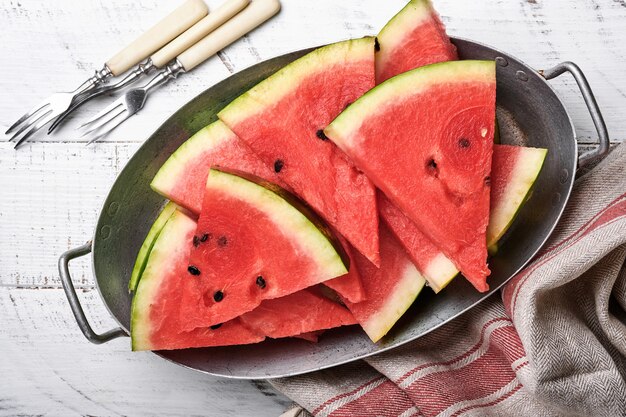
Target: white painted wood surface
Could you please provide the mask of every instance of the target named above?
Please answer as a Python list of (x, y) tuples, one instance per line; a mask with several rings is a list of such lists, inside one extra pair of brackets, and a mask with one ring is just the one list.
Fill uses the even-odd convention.
[[(37, 135), (32, 143), (17, 151), (0, 140), (0, 304), (0, 416), (29, 415), (147, 415), (270, 416), (280, 414), (290, 402), (265, 384), (216, 379), (177, 367), (150, 354), (129, 352), (128, 340), (118, 340), (103, 346), (90, 345), (81, 335), (70, 312), (57, 276), (56, 263), (58, 254), (89, 239), (101, 205), (112, 182), (134, 151), (162, 121), (195, 95), (231, 74), (255, 63), (286, 52), (351, 37), (373, 34), (405, 3), (401, 0), (321, 0), (310, 2), (283, 0), (283, 10), (277, 17), (213, 59), (155, 93), (142, 111), (103, 142), (89, 148), (77, 141), (73, 128), (111, 99), (90, 104), (53, 136)], [(0, 0), (0, 127), (3, 131), (22, 113), (50, 92), (73, 89), (128, 41), (179, 3), (154, 0), (75, 0)], [(626, 100), (626, 3), (622, 0), (486, 0), (478, 2), (435, 0), (451, 34), (481, 41), (513, 54), (538, 69), (566, 60), (577, 62), (589, 77), (614, 142), (626, 140), (626, 123), (622, 122)], [(89, 318), (98, 330), (114, 325), (94, 288), (88, 259), (74, 262), (73, 273)], [(574, 82), (566, 77), (553, 83), (571, 113), (582, 144), (593, 143), (597, 137)], [(221, 0), (207, 0), (215, 8)]]

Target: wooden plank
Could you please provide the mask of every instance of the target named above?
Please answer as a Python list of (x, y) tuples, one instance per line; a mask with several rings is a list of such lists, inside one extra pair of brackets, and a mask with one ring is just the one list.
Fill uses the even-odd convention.
[[(0, 207), (0, 285), (7, 284), (22, 286), (58, 286), (59, 282), (56, 264), (59, 255), (70, 248), (78, 246), (90, 239), (102, 204), (115, 178), (137, 147), (137, 143), (101, 144), (95, 147), (87, 147), (79, 143), (58, 145), (48, 143), (30, 145), (16, 152), (6, 147), (0, 151), (0, 187), (4, 192)], [(93, 283), (88, 256), (73, 263), (72, 271), (77, 284), (81, 285)]]
[[(234, 416), (278, 416), (292, 403), (264, 382), (239, 381), (213, 377), (172, 364), (149, 352), (131, 352), (128, 338), (119, 339), (99, 346), (89, 343), (80, 332), (69, 309), (63, 291), (58, 289), (41, 290), (0, 288), (0, 367), (2, 374), (0, 381), (0, 416), (33, 415), (96, 415), (100, 416), (149, 415), (187, 416), (195, 415)], [(94, 289), (80, 293), (87, 314), (95, 328), (103, 330), (114, 326)]]
[[(497, 0), (470, 3), (453, 0), (438, 0), (436, 4), (451, 34), (487, 43), (521, 58), (537, 69), (565, 60), (575, 60), (585, 71), (605, 114), (612, 137), (619, 140), (626, 138), (626, 127), (620, 117), (626, 93), (626, 33), (623, 29), (626, 9), (621, 3), (609, 0), (541, 1), (504, 2)], [(3, 129), (22, 112), (53, 91), (71, 89), (102, 65), (103, 61), (169, 9), (157, 0), (132, 1), (127, 0), (105, 3), (90, 0), (78, 3), (67, 0), (48, 2), (41, 0), (27, 0), (19, 2), (9, 2), (0, 15), (0, 41), (8, 58), (0, 63), (0, 87), (8, 99), (0, 101), (0, 118)], [(247, 37), (225, 50), (220, 59), (215, 58), (156, 92), (140, 115), (129, 120), (108, 139), (141, 141), (176, 109), (206, 88), (230, 74), (262, 60), (294, 50), (352, 37), (375, 34), (402, 5), (403, 1), (352, 0), (340, 2), (325, 0), (307, 3), (294, 0), (286, 0), (279, 15)], [(597, 137), (572, 79), (564, 78), (553, 83), (571, 112), (581, 138), (592, 139)], [(84, 108), (71, 123), (51, 138), (39, 133), (38, 138), (57, 142), (77, 139), (72, 128), (111, 100), (105, 99)], [(210, 1), (211, 6), (216, 7), (221, 1)]]

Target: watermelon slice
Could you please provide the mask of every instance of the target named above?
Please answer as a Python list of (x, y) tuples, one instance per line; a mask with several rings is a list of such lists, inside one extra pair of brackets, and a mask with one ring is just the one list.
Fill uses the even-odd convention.
[[(490, 213), (490, 219), (487, 231), (487, 244), (490, 249), (494, 247), (513, 221), (540, 172), (547, 153), (547, 149), (521, 147), (506, 145), (494, 145), (492, 163)], [(383, 221), (400, 241), (417, 267), (422, 273), (428, 282), (429, 286), (437, 293), (443, 289), (459, 272), (453, 263), (420, 231), (418, 227), (386, 198), (383, 193), (379, 193), (379, 199), (378, 203)]]
[[(196, 215), (200, 214), (209, 167), (215, 166), (249, 173), (279, 185), (283, 188), (287, 187), (272, 169), (268, 169), (266, 165), (222, 122), (218, 120), (197, 132), (175, 151), (159, 170), (150, 185), (156, 192), (186, 208)], [(352, 266), (347, 275), (327, 281), (324, 283), (341, 294), (341, 296), (353, 302), (363, 301), (364, 293), (356, 266)], [(350, 258), (352, 251), (345, 240), (341, 239), (342, 246)]]
[(547, 149), (522, 147), (507, 145), (494, 145), (494, 151), (492, 163), (492, 173), (490, 220), (487, 230), (487, 244), (489, 248), (494, 248), (513, 222), (522, 205), (526, 201), (535, 182), (541, 170), (547, 154)]
[(196, 229), (196, 222), (180, 211), (175, 211), (171, 216), (159, 234), (150, 254), (132, 302), (131, 319), (131, 337), (133, 350), (156, 350), (255, 343), (263, 340), (265, 336), (259, 332), (251, 330), (237, 319), (213, 329), (208, 327), (195, 329), (190, 331), (181, 331), (184, 327), (180, 320), (179, 310), (181, 306), (183, 284), (189, 278), (186, 272), (187, 262), (192, 240)]
[(151, 227), (137, 255), (135, 264), (132, 271), (128, 286), (129, 292), (133, 292), (136, 288), (147, 263), (148, 256), (160, 232), (173, 213), (177, 208), (176, 203), (168, 202), (164, 207), (159, 215)]
[(262, 333), (271, 338), (279, 338), (300, 335), (307, 340), (312, 340), (309, 334), (301, 335), (304, 329), (327, 329), (345, 325), (351, 325), (356, 324), (355, 318), (346, 308), (335, 302), (310, 290), (302, 290), (284, 297), (263, 301), (260, 306), (249, 312), (242, 315), (240, 319), (245, 325)]
[(374, 186), (324, 134), (322, 129), (347, 106), (374, 86), (374, 38), (368, 37), (333, 44), (320, 48), (293, 62), (240, 96), (217, 115), (298, 195), (304, 200), (356, 248), (376, 265), (380, 262), (378, 250), (378, 218)]
[(451, 42), (446, 33), (445, 28), (438, 14), (434, 9), (430, 0), (412, 0), (384, 26), (378, 35), (379, 49), (376, 54), (376, 80), (378, 84), (396, 75), (425, 65), (458, 59), (456, 48)]
[(281, 337), (294, 336), (315, 342), (320, 333), (325, 329), (356, 323), (354, 319), (346, 308), (310, 290), (304, 290), (279, 299), (264, 301), (257, 309), (222, 324), (188, 331), (180, 331), (185, 327), (181, 321), (180, 311), (185, 283), (189, 278), (187, 271), (189, 253), (193, 246), (193, 239), (197, 226), (196, 222), (176, 209), (159, 233), (133, 300), (131, 318), (131, 334), (133, 350), (162, 350), (255, 343), (263, 340), (267, 337)]
[(263, 178), (270, 182), (286, 187), (272, 169), (268, 168), (224, 123), (218, 120), (197, 132), (173, 153), (158, 171), (151, 183), (152, 189), (161, 195), (196, 214), (200, 213), (209, 168), (214, 165), (246, 172)]
[(377, 268), (360, 254), (354, 254), (356, 259), (366, 294), (366, 300), (359, 303), (344, 302), (348, 308), (373, 342), (376, 342), (385, 335), (412, 304), (425, 285), (425, 280), (408, 257), (405, 251), (385, 225), (381, 223), (379, 232), (380, 240), (381, 266)]
[(332, 278), (346, 274), (347, 270), (340, 255), (325, 231), (316, 227), (317, 221), (310, 212), (306, 213), (304, 207), (294, 208), (295, 200), (286, 201), (285, 192), (257, 178), (254, 182), (237, 175), (211, 169), (207, 182), (203, 205), (194, 242), (195, 248), (191, 251), (181, 313), (185, 319), (185, 330), (222, 323), (253, 309), (263, 300), (281, 297)]
[(446, 255), (473, 285), (481, 292), (488, 291), (486, 276), (490, 273), (487, 264), (486, 231), (489, 218), (489, 180), (493, 143), (495, 112), (495, 63), (491, 61), (455, 61), (429, 65), (398, 75), (376, 87), (350, 106), (324, 130), (326, 136), (339, 145), (368, 176)]

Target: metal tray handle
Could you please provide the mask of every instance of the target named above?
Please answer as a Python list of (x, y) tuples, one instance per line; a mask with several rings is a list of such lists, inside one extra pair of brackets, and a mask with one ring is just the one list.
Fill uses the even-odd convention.
[(95, 333), (88, 321), (78, 298), (70, 276), (69, 267), (69, 262), (74, 259), (85, 255), (91, 252), (92, 243), (89, 242), (79, 247), (68, 250), (60, 256), (58, 264), (59, 272), (64, 290), (69, 302), (71, 308), (80, 329), (88, 340), (95, 344), (101, 344), (122, 336), (127, 336), (126, 332), (120, 327), (113, 329), (101, 334)]
[(596, 129), (599, 139), (599, 147), (580, 156), (578, 162), (579, 169), (580, 168), (605, 156), (609, 150), (609, 135), (602, 115), (590, 86), (585, 76), (579, 67), (573, 62), (567, 61), (558, 64), (551, 68), (538, 72), (547, 80), (555, 78), (568, 71), (577, 83)]

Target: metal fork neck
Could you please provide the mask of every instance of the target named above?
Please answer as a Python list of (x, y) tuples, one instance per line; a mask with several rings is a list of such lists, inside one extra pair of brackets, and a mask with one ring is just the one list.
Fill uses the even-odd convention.
[(136, 68), (128, 75), (123, 79), (117, 83), (111, 86), (106, 90), (110, 91), (114, 91), (123, 87), (127, 85), (131, 84), (144, 75), (148, 74), (153, 71), (156, 67), (151, 59), (149, 59), (144, 63), (138, 64)]
[(94, 76), (91, 77), (82, 84), (73, 92), (77, 95), (89, 90), (97, 86), (98, 85), (107, 81), (107, 79), (113, 75), (111, 71), (105, 63), (102, 69), (96, 70)]
[(184, 68), (181, 63), (177, 59), (172, 63), (167, 66), (162, 70), (148, 83), (142, 88), (147, 92), (169, 81), (169, 80), (177, 78), (180, 73), (185, 72)]

